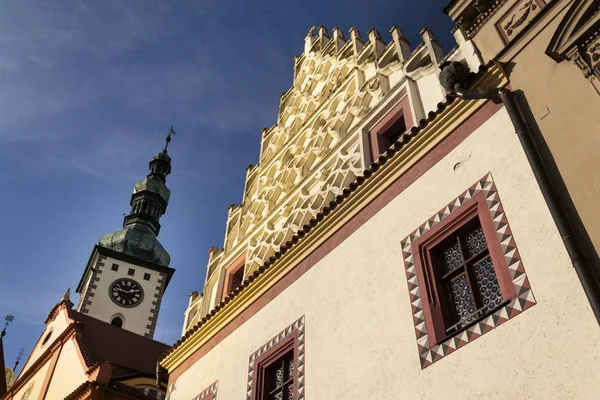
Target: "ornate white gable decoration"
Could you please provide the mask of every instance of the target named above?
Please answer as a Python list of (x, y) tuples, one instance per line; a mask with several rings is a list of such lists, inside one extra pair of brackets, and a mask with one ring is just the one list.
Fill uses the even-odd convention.
[(406, 77), (416, 80), (436, 72), (434, 66), (438, 61), (437, 43), (429, 30), (422, 33), (425, 45), (419, 46), (411, 55), (408, 42), (398, 28), (391, 28), (392, 42), (385, 44), (376, 30), (369, 31), (368, 40), (364, 41), (356, 29), (350, 29), (348, 41), (339, 28), (333, 28), (331, 37), (322, 25), (316, 33), (311, 29), (305, 39), (304, 53), (295, 58), (293, 86), (281, 96), (276, 125), (263, 130), (259, 164), (248, 167), (242, 204), (229, 207), (224, 249), (210, 249), (207, 278), (207, 297), (195, 296), (189, 303), (185, 327), (191, 326), (218, 301), (223, 269), (245, 252), (246, 262), (245, 275), (252, 273), (276, 252), (350, 184), (365, 168), (364, 154), (370, 154), (369, 149), (363, 149), (363, 131), (359, 127), (396, 84), (402, 83)]

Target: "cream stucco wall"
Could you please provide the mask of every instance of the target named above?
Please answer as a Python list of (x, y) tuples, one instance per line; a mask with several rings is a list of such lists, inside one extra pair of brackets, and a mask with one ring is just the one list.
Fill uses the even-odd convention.
[[(431, 73), (417, 80), (417, 84), (425, 113), (424, 115), (427, 116), (427, 113), (431, 111), (435, 111), (439, 102), (443, 101), (444, 97), (441, 86), (440, 86), (438, 77), (434, 70), (435, 67), (430, 67)], [(416, 124), (419, 121), (415, 121)]]
[[(19, 375), (21, 375), (50, 347), (57, 337), (61, 335), (68, 326), (70, 321), (65, 310), (63, 309), (58, 312), (56, 318), (48, 323), (31, 353)], [(42, 344), (49, 333), (51, 334), (46, 343)]]
[(84, 371), (82, 363), (77, 351), (74, 339), (69, 339), (64, 345), (62, 349), (58, 360), (46, 395), (45, 400), (60, 400), (73, 391), (84, 382), (88, 380), (88, 378)]
[[(304, 314), (306, 323), (305, 347), (306, 399), (476, 399), (595, 399), (600, 388), (597, 372), (600, 366), (600, 335), (595, 321), (507, 115), (503, 108), (462, 143), (290, 286), (205, 355), (178, 378), (171, 400), (190, 399), (218, 379), (218, 399), (237, 399), (245, 397), (249, 356), (283, 329)], [(400, 241), (431, 216), (488, 172), (492, 174), (538, 304), (424, 370), (420, 368)]]
[[(44, 379), (47, 373), (50, 366), (50, 362), (46, 362), (27, 383), (13, 394), (13, 399), (18, 400), (26, 399), (29, 400), (36, 400), (39, 398), (43, 385)], [(30, 393), (28, 397), (24, 397), (26, 392)]]
[[(86, 314), (105, 322), (110, 323), (113, 316), (120, 314), (124, 317), (124, 321), (123, 328), (141, 335), (143, 335), (148, 331), (147, 326), (150, 323), (148, 319), (152, 314), (151, 310), (156, 307), (151, 304), (156, 300), (153, 295), (157, 293), (158, 280), (161, 278), (159, 272), (142, 267), (109, 257), (107, 257), (102, 268), (102, 274), (98, 275), (100, 281), (96, 283), (98, 288), (94, 290), (95, 295), (91, 298), (92, 304), (87, 307), (90, 312)], [(109, 288), (112, 283), (119, 278), (126, 278), (135, 280), (143, 289), (144, 293), (143, 299), (136, 307), (130, 308), (125, 308), (119, 306), (110, 299)], [(128, 276), (128, 268), (132, 268), (136, 271), (134, 276)], [(111, 267), (114, 262), (119, 265), (118, 271), (112, 271)], [(152, 274), (149, 281), (144, 280), (143, 277), (146, 272)]]

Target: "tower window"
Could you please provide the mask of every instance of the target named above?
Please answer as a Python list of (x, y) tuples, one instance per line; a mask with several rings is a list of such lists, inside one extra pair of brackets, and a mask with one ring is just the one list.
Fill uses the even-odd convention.
[(128, 270), (128, 275), (130, 276), (134, 276), (135, 272), (135, 270), (131, 268)]
[(119, 265), (115, 263), (113, 263), (111, 269), (113, 271), (118, 271), (119, 267)]
[(144, 273), (144, 275), (143, 279), (149, 281), (151, 276), (151, 274), (149, 273)]
[(111, 325), (118, 326), (116, 327), (122, 328), (123, 324), (123, 320), (120, 317), (116, 316), (118, 317), (114, 317), (111, 321)]

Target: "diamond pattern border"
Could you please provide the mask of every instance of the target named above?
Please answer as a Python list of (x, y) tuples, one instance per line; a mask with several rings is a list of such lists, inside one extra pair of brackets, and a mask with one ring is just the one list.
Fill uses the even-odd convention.
[[(476, 183), (430, 218), (404, 239), (401, 243), (406, 272), (410, 300), (421, 367), (423, 369), (465, 345), (536, 304), (535, 300), (509, 225), (498, 194), (490, 172)], [(460, 333), (433, 347), (429, 346), (427, 330), (418, 280), (412, 243), (474, 196), (483, 191), (487, 205), (514, 285), (517, 296), (508, 304)]]
[(215, 381), (215, 382), (205, 389), (198, 395), (192, 398), (192, 400), (215, 400), (217, 397), (218, 381)]
[(305, 317), (303, 316), (297, 320), (274, 337), (261, 347), (249, 357), (248, 381), (247, 388), (247, 400), (252, 400), (253, 383), (254, 377), (255, 360), (263, 354), (272, 348), (288, 336), (297, 332), (298, 336), (297, 351), (298, 356), (296, 362), (298, 373), (297, 391), (296, 398), (298, 400), (305, 400)]

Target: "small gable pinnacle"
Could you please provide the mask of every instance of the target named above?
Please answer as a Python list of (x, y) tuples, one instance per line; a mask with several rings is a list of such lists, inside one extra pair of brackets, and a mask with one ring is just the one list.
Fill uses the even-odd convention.
[(70, 301), (70, 288), (67, 288), (67, 289), (63, 295), (61, 299), (61, 302), (65, 302)]

